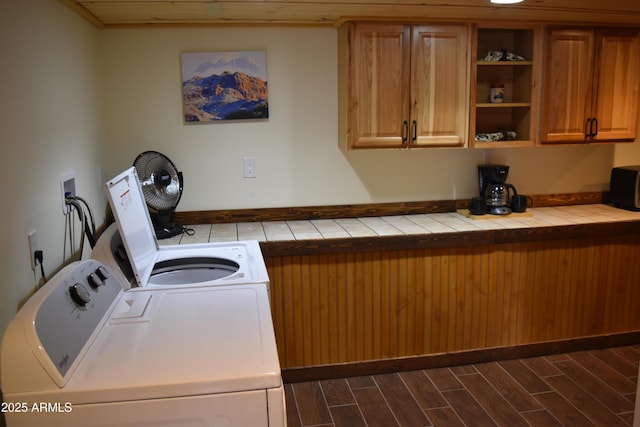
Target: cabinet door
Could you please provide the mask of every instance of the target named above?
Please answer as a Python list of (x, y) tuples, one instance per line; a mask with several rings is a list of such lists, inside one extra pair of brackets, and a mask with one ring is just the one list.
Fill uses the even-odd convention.
[(568, 142), (585, 142), (585, 128), (591, 107), (593, 79), (594, 35), (592, 31), (555, 29), (547, 33), (545, 69), (544, 74), (544, 91), (542, 107), (541, 143)]
[(394, 24), (356, 24), (351, 39), (351, 53), (349, 61), (351, 77), (349, 93), (349, 118), (350, 146), (355, 147), (399, 147), (406, 143), (409, 132), (409, 75), (410, 71), (409, 42), (409, 26)]
[(417, 26), (412, 28), (411, 52), (411, 123), (410, 144), (436, 146), (465, 146), (468, 124), (467, 114), (468, 110), (468, 28), (462, 25), (439, 25), (437, 26)]
[(592, 139), (596, 141), (614, 141), (633, 140), (637, 137), (638, 115), (638, 105), (640, 78), (640, 38), (637, 30), (611, 30), (599, 34), (598, 41), (597, 74), (597, 94), (592, 115), (597, 119), (598, 134)]

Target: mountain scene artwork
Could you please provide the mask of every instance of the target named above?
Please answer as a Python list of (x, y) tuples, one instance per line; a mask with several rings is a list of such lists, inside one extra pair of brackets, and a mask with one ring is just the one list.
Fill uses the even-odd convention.
[(266, 75), (266, 56), (264, 51), (241, 51), (239, 52), (203, 52), (183, 53), (181, 58), (182, 66), (183, 109), (185, 123), (210, 122), (230, 120), (253, 119), (265, 119), (269, 117), (268, 108), (268, 89)]

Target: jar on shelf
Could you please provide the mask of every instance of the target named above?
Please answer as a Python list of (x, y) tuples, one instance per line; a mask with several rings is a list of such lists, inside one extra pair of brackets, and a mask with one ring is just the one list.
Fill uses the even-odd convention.
[(504, 100), (504, 85), (502, 84), (492, 84), (490, 87), (490, 102), (493, 103), (502, 103)]

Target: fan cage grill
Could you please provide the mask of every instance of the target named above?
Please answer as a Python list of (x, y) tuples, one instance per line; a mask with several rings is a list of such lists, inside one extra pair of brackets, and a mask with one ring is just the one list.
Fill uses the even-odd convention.
[[(154, 151), (148, 151), (139, 155), (134, 163), (135, 168), (141, 183), (143, 194), (148, 207), (158, 212), (165, 212), (173, 210), (177, 205), (181, 195), (182, 188), (178, 171), (172, 161), (162, 154)], [(163, 185), (160, 177), (166, 173), (170, 178), (168, 185)]]

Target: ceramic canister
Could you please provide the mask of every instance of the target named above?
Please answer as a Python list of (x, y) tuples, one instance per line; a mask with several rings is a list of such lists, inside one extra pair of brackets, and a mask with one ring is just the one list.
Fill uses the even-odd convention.
[(500, 84), (493, 84), (490, 88), (490, 102), (493, 103), (502, 103), (504, 100), (504, 85)]

